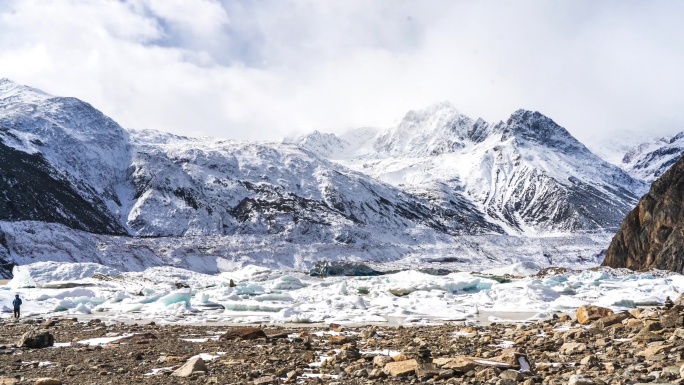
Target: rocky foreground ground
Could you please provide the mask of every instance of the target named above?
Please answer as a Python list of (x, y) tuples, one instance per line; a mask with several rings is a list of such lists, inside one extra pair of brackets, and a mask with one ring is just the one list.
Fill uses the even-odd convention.
[[(502, 384), (598, 384), (683, 383), (684, 343), (684, 307), (674, 304), (665, 308), (632, 311), (615, 314), (607, 308), (581, 307), (575, 317), (564, 316), (529, 324), (493, 324), (485, 326), (467, 326), (451, 324), (437, 326), (385, 327), (372, 326), (348, 328), (337, 325), (322, 327), (294, 328), (267, 326), (262, 328), (244, 327), (109, 324), (96, 319), (84, 323), (72, 319), (24, 320), (3, 323), (0, 337), (0, 384), (236, 384), (321, 383), (360, 384), (393, 383)], [(87, 344), (81, 341), (105, 337)]]

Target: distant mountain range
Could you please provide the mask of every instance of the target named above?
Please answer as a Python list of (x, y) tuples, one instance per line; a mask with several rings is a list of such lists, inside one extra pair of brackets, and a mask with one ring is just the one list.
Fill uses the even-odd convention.
[(449, 104), (439, 104), (423, 111), (410, 111), (398, 126), (385, 130), (364, 129), (352, 131), (339, 137), (331, 134), (314, 133), (298, 139), (297, 144), (322, 156), (424, 198), (442, 207), (447, 206), (453, 201), (467, 201), (479, 209), (487, 220), (501, 227), (506, 233), (531, 235), (551, 232), (612, 231), (647, 188), (643, 181), (633, 178), (621, 169), (597, 157), (565, 130), (547, 117), (537, 112), (521, 110), (514, 112), (506, 122), (492, 123), (472, 119), (461, 114)]
[[(0, 83), (0, 259), (5, 266), (43, 259), (74, 261), (91, 260), (133, 270), (161, 263), (211, 272), (250, 262), (300, 269), (319, 259), (366, 259), (390, 261), (417, 255), (483, 265), (535, 258), (547, 264), (595, 258), (607, 233), (612, 232), (647, 189), (649, 178), (639, 170), (666, 168), (667, 159), (653, 155), (655, 148), (635, 153), (624, 170), (597, 157), (561, 127), (538, 112), (518, 110), (506, 122), (490, 123), (465, 117), (447, 103), (408, 113), (398, 126), (387, 129), (363, 128), (339, 136), (317, 132), (286, 143), (253, 143), (228, 140), (188, 138), (160, 132), (126, 130), (87, 103), (73, 98), (55, 97), (3, 78)], [(512, 243), (519, 246), (514, 255), (497, 255)]]

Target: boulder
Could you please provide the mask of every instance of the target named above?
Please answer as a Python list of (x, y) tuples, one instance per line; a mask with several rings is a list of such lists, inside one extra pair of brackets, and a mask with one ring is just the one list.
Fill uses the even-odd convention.
[(238, 328), (234, 328), (221, 335), (219, 339), (222, 340), (252, 340), (260, 338), (267, 338), (267, 336), (263, 330), (259, 328), (253, 327), (242, 327)]
[(384, 368), (384, 372), (391, 376), (396, 377), (407, 375), (414, 373), (419, 366), (418, 362), (414, 359), (392, 362), (386, 364)]
[(36, 349), (49, 347), (54, 345), (54, 339), (53, 335), (46, 330), (30, 330), (22, 335), (18, 342), (17, 341), (17, 346), (21, 347), (32, 348)]
[(207, 372), (208, 370), (203, 359), (197, 355), (186, 362), (186, 363), (172, 373), (171, 374), (172, 376), (181, 377), (187, 377), (191, 376), (195, 372)]
[(457, 357), (445, 359), (447, 361), (436, 359), (432, 361), (443, 369), (450, 369), (455, 372), (462, 373), (466, 373), (476, 368), (477, 365), (471, 358), (463, 356), (457, 356)]
[(582, 306), (576, 311), (576, 316), (577, 322), (583, 325), (589, 324), (594, 321), (611, 315), (615, 313), (610, 309), (597, 306)]

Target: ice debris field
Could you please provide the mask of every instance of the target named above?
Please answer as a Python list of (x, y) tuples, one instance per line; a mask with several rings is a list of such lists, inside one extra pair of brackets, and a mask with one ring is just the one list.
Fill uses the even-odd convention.
[(114, 322), (129, 322), (151, 320), (160, 323), (183, 323), (194, 324), (217, 323), (328, 323), (351, 324), (386, 323), (431, 323), (484, 320), (499, 321), (502, 313), (518, 320), (546, 318), (557, 312), (571, 312), (581, 305), (594, 304), (618, 310), (662, 304), (667, 296), (675, 298), (684, 290), (684, 276), (660, 271), (641, 273), (603, 268), (539, 276), (517, 265), (488, 272), (496, 275), (507, 271), (528, 272), (530, 276), (501, 281), (500, 276), (462, 272), (438, 276), (410, 270), (372, 277), (312, 277), (305, 274), (275, 270), (250, 265), (231, 272), (209, 275), (171, 267), (154, 267), (141, 272), (121, 272), (106, 266), (90, 263), (40, 262), (13, 268), (14, 278), (4, 286), (0, 286), (0, 307), (3, 319), (11, 317), (11, 300), (17, 292), (23, 298), (22, 317), (70, 316), (95, 317)]

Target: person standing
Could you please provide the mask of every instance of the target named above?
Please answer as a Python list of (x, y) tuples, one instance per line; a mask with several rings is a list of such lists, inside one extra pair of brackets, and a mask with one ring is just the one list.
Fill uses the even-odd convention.
[(20, 307), (22, 303), (22, 301), (17, 293), (15, 296), (15, 298), (12, 303), (13, 304), (14, 312), (14, 316), (15, 318), (19, 318), (20, 314)]

